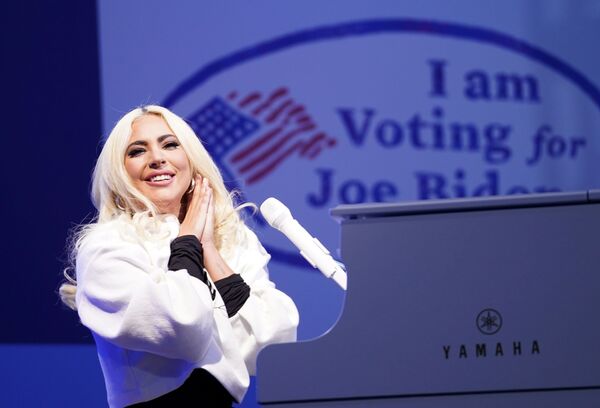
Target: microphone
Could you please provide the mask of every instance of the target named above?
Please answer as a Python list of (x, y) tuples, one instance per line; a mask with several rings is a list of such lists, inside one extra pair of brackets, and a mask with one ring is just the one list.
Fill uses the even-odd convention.
[(271, 197), (263, 202), (260, 207), (261, 213), (270, 225), (280, 231), (300, 250), (300, 254), (315, 268), (319, 269), (325, 276), (334, 280), (342, 289), (346, 290), (347, 286), (347, 275), (339, 263), (334, 260), (327, 249), (322, 245), (318, 239), (310, 235), (292, 216), (291, 212), (285, 205), (275, 198)]

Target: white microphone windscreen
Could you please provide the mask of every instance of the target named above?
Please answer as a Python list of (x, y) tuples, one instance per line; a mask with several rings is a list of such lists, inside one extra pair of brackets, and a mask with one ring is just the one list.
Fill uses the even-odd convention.
[(263, 216), (271, 226), (277, 229), (280, 229), (284, 222), (292, 218), (290, 210), (282, 203), (274, 197), (270, 197), (263, 202), (260, 207), (260, 210)]

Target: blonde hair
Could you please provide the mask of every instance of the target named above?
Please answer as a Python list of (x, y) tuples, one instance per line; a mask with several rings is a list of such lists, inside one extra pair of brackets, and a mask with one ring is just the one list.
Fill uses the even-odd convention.
[(96, 222), (84, 225), (74, 232), (70, 246), (70, 258), (71, 266), (65, 269), (64, 273), (66, 280), (59, 289), (61, 300), (68, 306), (75, 310), (76, 281), (71, 275), (77, 252), (83, 240), (95, 225), (105, 223), (117, 217), (129, 219), (139, 233), (147, 230), (149, 226), (157, 222), (159, 212), (155, 205), (134, 186), (124, 164), (126, 151), (134, 122), (145, 115), (156, 115), (162, 117), (178, 139), (182, 148), (187, 155), (191, 168), (192, 176), (199, 174), (208, 180), (212, 188), (215, 212), (215, 223), (214, 238), (217, 248), (223, 253), (231, 250), (245, 235), (239, 233), (245, 225), (236, 211), (250, 204), (234, 207), (235, 192), (228, 192), (217, 166), (190, 126), (181, 118), (164, 107), (153, 105), (148, 105), (133, 110), (126, 114), (118, 121), (105, 142), (96, 164), (92, 178), (91, 198), (98, 212)]

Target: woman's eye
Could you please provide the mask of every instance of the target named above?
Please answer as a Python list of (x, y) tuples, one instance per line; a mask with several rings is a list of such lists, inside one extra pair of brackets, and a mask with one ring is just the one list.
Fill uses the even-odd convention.
[(129, 158), (138, 156), (144, 152), (144, 150), (142, 149), (131, 149), (127, 154)]
[(173, 149), (179, 147), (179, 143), (174, 141), (166, 143), (164, 147), (167, 149)]

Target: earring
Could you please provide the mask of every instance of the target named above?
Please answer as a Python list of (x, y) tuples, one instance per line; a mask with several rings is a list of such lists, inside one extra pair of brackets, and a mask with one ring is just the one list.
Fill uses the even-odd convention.
[(186, 193), (187, 194), (188, 194), (192, 193), (195, 187), (195, 180), (196, 179), (192, 178), (190, 187)]
[(115, 196), (115, 204), (118, 209), (124, 212), (126, 211), (125, 207), (122, 205), (121, 198), (120, 196)]

